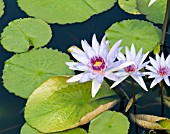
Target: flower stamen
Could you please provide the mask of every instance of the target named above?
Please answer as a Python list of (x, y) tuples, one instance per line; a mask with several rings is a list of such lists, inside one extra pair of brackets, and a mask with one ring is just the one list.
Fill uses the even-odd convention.
[(90, 62), (91, 64), (92, 69), (97, 72), (100, 73), (106, 68), (106, 64), (103, 58), (99, 56), (95, 56), (93, 57), (92, 57)]
[(130, 65), (127, 67), (123, 69), (128, 73), (137, 71), (136, 70), (136, 68), (134, 64)]
[(169, 71), (168, 67), (165, 66), (165, 67), (160, 66), (157, 72), (161, 77), (162, 75), (162, 77), (167, 75)]

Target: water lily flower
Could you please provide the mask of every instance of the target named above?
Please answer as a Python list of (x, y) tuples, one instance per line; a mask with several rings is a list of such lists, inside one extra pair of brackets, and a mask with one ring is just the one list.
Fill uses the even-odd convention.
[(126, 57), (120, 52), (118, 55), (118, 60), (133, 61), (134, 61), (134, 64), (132, 64), (120, 70), (116, 73), (115, 74), (121, 79), (113, 83), (114, 84), (110, 87), (112, 88), (116, 86), (124, 80), (129, 76), (131, 76), (144, 90), (148, 91), (145, 84), (143, 78), (141, 77), (146, 75), (142, 72), (140, 72), (141, 69), (149, 63), (149, 61), (148, 61), (144, 63), (143, 63), (149, 53), (148, 51), (146, 54), (143, 54), (142, 51), (142, 47), (139, 51), (137, 55), (136, 56), (136, 51), (133, 43), (131, 46), (131, 51), (130, 51), (127, 46), (126, 49)]
[(147, 65), (145, 68), (151, 72), (145, 72), (146, 75), (149, 75), (148, 79), (149, 78), (155, 78), (152, 83), (151, 82), (150, 88), (152, 88), (158, 83), (163, 80), (164, 80), (167, 85), (170, 86), (170, 82), (168, 77), (170, 76), (170, 54), (166, 59), (165, 61), (164, 55), (162, 52), (161, 57), (157, 54), (156, 55), (156, 60), (151, 57), (148, 58), (150, 58), (150, 62), (152, 66)]
[(148, 3), (148, 7), (152, 5), (152, 4), (156, 2), (156, 0), (150, 0), (149, 5)]
[(78, 62), (66, 62), (66, 65), (68, 65), (70, 69), (74, 70), (83, 71), (85, 72), (76, 75), (68, 79), (67, 82), (74, 82), (78, 81), (81, 83), (89, 81), (93, 80), (92, 81), (92, 97), (95, 97), (103, 81), (104, 77), (105, 77), (111, 80), (116, 81), (119, 79), (117, 77), (113, 72), (121, 68), (123, 68), (133, 63), (131, 62), (125, 63), (121, 61), (116, 61), (115, 63), (115, 60), (118, 54), (121, 49), (119, 46), (122, 40), (117, 41), (110, 50), (110, 52), (108, 49), (109, 41), (106, 41), (106, 36), (103, 37), (101, 42), (100, 45), (96, 38), (96, 36), (94, 33), (92, 40), (92, 47), (88, 44), (86, 40), (83, 40), (81, 41), (82, 47), (84, 51), (75, 46), (72, 46), (72, 47), (68, 49), (71, 53), (72, 55)]

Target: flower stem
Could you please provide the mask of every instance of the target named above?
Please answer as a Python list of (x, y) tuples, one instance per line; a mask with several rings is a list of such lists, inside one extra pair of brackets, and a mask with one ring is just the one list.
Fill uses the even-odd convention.
[(165, 37), (166, 33), (168, 20), (168, 16), (170, 5), (170, 0), (167, 1), (166, 12), (164, 21), (163, 28), (162, 36), (161, 45), (165, 46), (164, 45), (165, 41)]
[[(113, 90), (114, 90), (116, 94), (120, 97), (121, 101), (120, 103), (119, 110), (121, 112), (123, 112), (124, 106), (124, 102), (125, 96), (120, 93), (120, 91), (114, 88)], [(112, 84), (108, 79), (104, 78), (105, 82), (111, 87)]]
[[(118, 96), (119, 96), (122, 101), (123, 101), (125, 97), (116, 89), (115, 88), (113, 89)], [(108, 79), (104, 78), (104, 81), (111, 87), (112, 84)]]
[(163, 89), (163, 81), (160, 82), (160, 86), (161, 100), (161, 115), (164, 116), (164, 102)]
[[(134, 81), (132, 77), (131, 79), (132, 89), (133, 103), (134, 111), (134, 115), (136, 115), (136, 101), (134, 87)], [(138, 127), (136, 123), (135, 124), (135, 128), (136, 134), (138, 134)]]
[(133, 104), (137, 105), (136, 104), (136, 101), (134, 89), (134, 81), (132, 77), (131, 81), (132, 85), (132, 92), (133, 100)]

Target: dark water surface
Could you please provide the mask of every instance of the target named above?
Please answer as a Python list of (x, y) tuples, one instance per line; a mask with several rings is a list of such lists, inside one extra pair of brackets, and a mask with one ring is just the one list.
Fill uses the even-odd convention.
[[(123, 11), (119, 7), (116, 2), (116, 4), (114, 7), (106, 12), (94, 16), (85, 22), (81, 23), (72, 24), (66, 25), (61, 25), (55, 24), (51, 25), (52, 30), (53, 34), (53, 38), (47, 46), (47, 47), (51, 47), (55, 49), (58, 49), (63, 52), (67, 52), (68, 47), (74, 44), (80, 47), (80, 39), (87, 39), (88, 42), (91, 42), (91, 38), (94, 33), (96, 33), (99, 40), (102, 38), (106, 29), (111, 26), (112, 23), (118, 22), (127, 19), (145, 19), (145, 16), (141, 15), (136, 16), (128, 14)], [(25, 123), (23, 113), (26, 100), (16, 96), (12, 93), (10, 93), (3, 87), (2, 78), (0, 81), (0, 134), (19, 134), (21, 126)], [(16, 3), (16, 0), (4, 0), (5, 4), (5, 13), (1, 19), (0, 17), (0, 32), (1, 34), (6, 25), (7, 26), (10, 21), (20, 18), (29, 17), (25, 13), (20, 10)], [(153, 94), (138, 102), (137, 113), (160, 115), (160, 104), (150, 105), (149, 104), (158, 92), (158, 90), (155, 92), (150, 94)], [(2, 72), (5, 60), (9, 59), (13, 54), (3, 49), (1, 45), (0, 46), (0, 76), (2, 76)], [(130, 134), (135, 134), (134, 124), (131, 122)], [(165, 107), (165, 116), (170, 117), (170, 112), (169, 108)], [(169, 34), (166, 38), (168, 44), (170, 43)], [(144, 129), (139, 128), (139, 133), (144, 133)], [(118, 104), (114, 109), (119, 110)], [(129, 111), (133, 113), (133, 108)], [(148, 104), (147, 106), (144, 107), (142, 106)], [(139, 91), (143, 91), (141, 88)], [(161, 28), (161, 25), (158, 26)]]

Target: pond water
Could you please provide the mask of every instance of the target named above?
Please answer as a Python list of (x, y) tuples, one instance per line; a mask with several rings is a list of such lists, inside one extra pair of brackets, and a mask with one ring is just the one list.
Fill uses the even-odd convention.
[[(63, 52), (67, 53), (67, 49), (72, 45), (75, 44), (80, 47), (80, 39), (87, 39), (88, 42), (91, 42), (91, 37), (95, 32), (100, 41), (106, 29), (111, 26), (114, 22), (118, 22), (127, 19), (140, 19), (144, 20), (146, 16), (142, 15), (134, 16), (126, 13), (118, 7), (117, 3), (113, 8), (99, 15), (95, 15), (90, 19), (82, 23), (79, 23), (67, 25), (61, 25), (55, 24), (51, 25), (52, 30), (53, 34), (53, 38), (47, 46), (48, 48), (52, 47), (54, 49), (58, 49)], [(21, 126), (25, 123), (23, 111), (25, 106), (26, 100), (16, 96), (12, 93), (9, 93), (3, 86), (2, 78), (0, 81), (0, 134), (19, 134)], [(160, 104), (154, 102), (155, 95), (158, 95), (159, 90), (156, 89), (159, 87), (156, 87), (154, 92), (150, 91), (146, 97), (142, 99), (137, 102), (137, 113), (150, 114), (161, 116), (161, 108)], [(25, 13), (20, 10), (16, 3), (16, 0), (4, 0), (6, 6), (5, 9), (5, 13), (1, 19), (0, 17), (0, 34), (6, 25), (11, 21), (19, 18), (23, 18), (28, 17)], [(2, 72), (5, 60), (9, 59), (14, 53), (7, 52), (0, 44), (0, 76), (2, 76)], [(134, 122), (131, 122), (129, 134), (136, 134)], [(165, 105), (165, 116), (170, 118), (170, 109)], [(121, 88), (124, 88), (128, 95), (131, 96), (130, 88), (122, 87), (125, 85), (120, 85)], [(138, 128), (139, 134), (146, 134), (145, 130), (139, 127)], [(167, 34), (166, 40), (167, 44), (170, 44), (170, 36)], [(120, 110), (119, 104), (112, 109), (118, 111)], [(135, 92), (143, 92), (143, 90), (139, 88)], [(128, 115), (133, 112), (133, 108), (131, 108)], [(125, 106), (128, 103), (124, 101), (123, 105)], [(156, 25), (160, 28), (161, 28), (161, 25)], [(85, 125), (84, 128), (87, 128), (87, 125)]]

